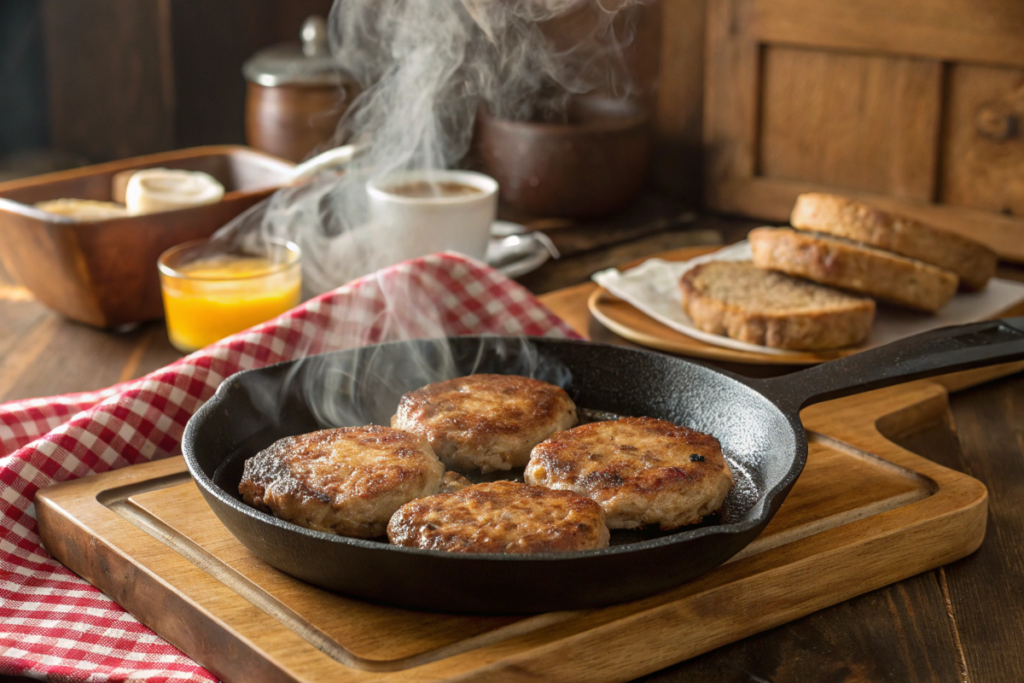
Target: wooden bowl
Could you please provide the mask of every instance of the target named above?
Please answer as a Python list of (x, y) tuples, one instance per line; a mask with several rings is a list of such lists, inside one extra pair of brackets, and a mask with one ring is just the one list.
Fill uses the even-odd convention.
[[(288, 182), (293, 163), (241, 146), (210, 146), (156, 154), (7, 182), (0, 184), (0, 256), (7, 270), (44, 305), (74, 320), (105, 328), (158, 318), (163, 316), (157, 259), (163, 251), (182, 242), (205, 238), (243, 211)], [(208, 173), (224, 184), (226, 192), (221, 202), (181, 210), (83, 223), (39, 210), (32, 204), (61, 197), (111, 201), (115, 176), (125, 171), (155, 167), (195, 170)]]
[(476, 141), (485, 172), (499, 181), (501, 199), (509, 206), (531, 214), (543, 216), (586, 217), (611, 213), (624, 208), (638, 196), (644, 184), (650, 149), (650, 140), (647, 111), (634, 101), (588, 97), (577, 99), (571, 104), (567, 123), (548, 123), (497, 119), (482, 107), (477, 117)]

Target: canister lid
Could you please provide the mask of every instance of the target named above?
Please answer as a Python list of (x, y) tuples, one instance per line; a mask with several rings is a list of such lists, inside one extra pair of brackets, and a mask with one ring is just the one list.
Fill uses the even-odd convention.
[(351, 77), (333, 62), (328, 45), (326, 22), (321, 16), (310, 16), (304, 23), (301, 33), (302, 43), (289, 43), (281, 44), (259, 51), (243, 64), (243, 74), (248, 81), (270, 87), (282, 85), (341, 85), (353, 82)]

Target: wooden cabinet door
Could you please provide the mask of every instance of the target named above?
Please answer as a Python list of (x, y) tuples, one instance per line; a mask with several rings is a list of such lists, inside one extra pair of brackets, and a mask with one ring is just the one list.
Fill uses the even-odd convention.
[(1014, 0), (708, 0), (704, 135), (706, 149), (705, 200), (710, 209), (786, 221), (796, 195), (812, 189), (864, 198), (877, 206), (908, 214), (985, 242), (1008, 260), (1024, 261), (1024, 3)]

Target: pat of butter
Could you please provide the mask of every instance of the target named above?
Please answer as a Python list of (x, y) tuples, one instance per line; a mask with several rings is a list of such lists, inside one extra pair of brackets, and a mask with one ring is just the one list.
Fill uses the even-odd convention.
[(210, 175), (203, 172), (158, 168), (138, 171), (131, 176), (128, 182), (125, 195), (125, 200), (129, 214), (137, 215), (174, 210), (219, 202), (224, 194), (224, 186)]

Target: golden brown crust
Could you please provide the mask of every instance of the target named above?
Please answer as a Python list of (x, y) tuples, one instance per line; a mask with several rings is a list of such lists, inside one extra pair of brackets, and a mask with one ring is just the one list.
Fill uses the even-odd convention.
[(760, 268), (776, 270), (824, 284), (858, 292), (912, 308), (933, 312), (945, 305), (956, 292), (959, 280), (955, 273), (935, 266), (842, 239), (795, 231), (789, 228), (765, 228), (754, 229), (748, 236), (752, 248), (754, 264)]
[(436, 495), (408, 503), (395, 513), (388, 526), (388, 537), (393, 544), (418, 548), (467, 553), (524, 553), (577, 551), (607, 547), (610, 536), (601, 507), (589, 499), (568, 491), (559, 491), (507, 481), (497, 481), (467, 487), (456, 492)]
[(369, 538), (383, 535), (388, 521), (395, 510), (408, 501), (438, 492), (445, 469), (423, 437), (387, 427), (371, 426), (324, 430), (282, 439), (246, 461), (239, 491), (248, 504), (298, 525), (341, 535)]
[(791, 224), (799, 229), (829, 234), (867, 244), (928, 263), (954, 272), (959, 276), (961, 289), (970, 290), (981, 290), (995, 273), (998, 259), (994, 252), (974, 240), (927, 225), (915, 220), (886, 212), (857, 201), (834, 195), (819, 193), (805, 193), (798, 197), (791, 216)]
[(472, 481), (457, 472), (449, 471), (444, 474), (439, 493), (453, 493), (473, 485)]
[(797, 279), (781, 273), (759, 269), (750, 262), (713, 261), (693, 267), (681, 277), (680, 286), (683, 307), (698, 328), (709, 333), (723, 335), (749, 343), (783, 349), (804, 350), (832, 349), (859, 344), (867, 338), (874, 320), (875, 304), (871, 299), (853, 296), (824, 286)]
[(722, 454), (720, 443), (712, 436), (659, 419), (630, 417), (612, 421), (590, 423), (557, 434), (534, 449), (526, 471), (526, 481), (531, 484), (575, 491), (596, 501), (604, 508), (609, 528), (627, 528), (657, 523), (665, 530), (695, 523), (720, 508), (733, 482), (731, 471)]
[(556, 431), (573, 426), (577, 421), (575, 405), (564, 390), (552, 384), (516, 375), (477, 374), (427, 385), (403, 395), (391, 426), (426, 436), (440, 459), (449, 467), (461, 470), (505, 470), (526, 465), (531, 449)]

